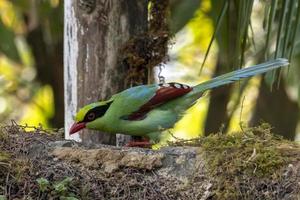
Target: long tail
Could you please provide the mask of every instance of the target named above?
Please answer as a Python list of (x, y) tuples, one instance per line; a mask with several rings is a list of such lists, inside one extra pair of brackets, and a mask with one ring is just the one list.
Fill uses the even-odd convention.
[[(275, 60), (274, 60), (250, 67), (245, 68), (228, 73), (214, 78), (208, 81), (201, 83), (198, 85), (194, 86), (192, 91), (183, 96), (176, 99), (164, 105), (170, 107), (174, 107), (174, 108), (177, 113), (182, 113), (188, 108), (192, 106), (196, 101), (198, 99), (202, 96), (205, 91), (216, 87), (232, 83), (241, 79), (245, 78), (264, 73), (271, 70), (284, 66), (287, 66), (289, 63), (287, 59), (279, 58)], [(182, 115), (178, 115), (179, 117)]]
[(195, 93), (203, 92), (210, 89), (220, 86), (232, 83), (241, 79), (251, 77), (256, 75), (265, 73), (265, 72), (285, 66), (289, 65), (289, 63), (287, 59), (281, 58), (280, 58), (260, 64), (245, 68), (228, 73), (224, 74), (225, 75), (218, 76), (208, 81), (201, 83), (198, 85), (194, 86), (194, 89), (192, 93), (197, 94)]

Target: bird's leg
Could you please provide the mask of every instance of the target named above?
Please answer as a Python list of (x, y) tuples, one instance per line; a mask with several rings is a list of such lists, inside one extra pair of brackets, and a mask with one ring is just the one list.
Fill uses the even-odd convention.
[(143, 139), (138, 138), (140, 139), (135, 139), (132, 141), (131, 141), (124, 146), (127, 147), (136, 147), (147, 148), (151, 148), (151, 144), (149, 139), (147, 138), (141, 138)]

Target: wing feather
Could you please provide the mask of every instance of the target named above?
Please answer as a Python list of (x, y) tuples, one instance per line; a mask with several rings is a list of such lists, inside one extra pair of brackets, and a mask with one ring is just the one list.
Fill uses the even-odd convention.
[[(135, 121), (133, 120), (140, 120), (144, 119), (151, 110), (169, 101), (184, 95), (191, 91), (194, 89), (189, 86), (177, 83), (169, 83), (165, 84), (159, 84), (148, 86), (138, 86), (142, 87), (133, 91), (127, 90), (133, 94), (123, 95), (128, 98), (122, 100), (128, 102), (129, 109), (125, 108), (130, 112), (124, 115), (124, 112), (120, 119)], [(134, 109), (131, 109), (130, 104), (134, 104)], [(139, 91), (143, 89), (145, 91)], [(144, 99), (141, 101), (138, 99)]]

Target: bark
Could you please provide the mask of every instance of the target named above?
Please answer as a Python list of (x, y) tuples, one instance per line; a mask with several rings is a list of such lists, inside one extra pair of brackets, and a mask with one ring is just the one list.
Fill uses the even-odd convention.
[[(65, 3), (65, 95), (65, 107), (66, 111), (65, 120), (65, 128), (68, 130), (73, 120), (71, 119), (78, 109), (85, 105), (95, 101), (108, 98), (113, 94), (125, 89), (130, 86), (125, 83), (127, 72), (127, 66), (122, 64), (119, 58), (121, 48), (131, 37), (143, 33), (147, 28), (147, 0), (141, 0), (123, 1), (115, 0), (75, 1), (67, 0)], [(104, 143), (115, 144), (115, 135), (101, 134), (95, 131), (83, 131), (79, 138), (74, 138), (87, 143)], [(67, 132), (65, 138), (69, 138)]]
[(289, 98), (285, 88), (285, 83), (282, 79), (277, 89), (277, 83), (274, 84), (274, 87), (271, 92), (270, 87), (266, 84), (264, 80), (262, 80), (256, 105), (254, 113), (252, 118), (250, 122), (250, 126), (254, 126), (259, 124), (262, 122), (266, 122), (272, 125), (274, 128), (273, 132), (293, 141), (296, 135), (296, 130), (298, 122), (299, 112), (298, 104)]

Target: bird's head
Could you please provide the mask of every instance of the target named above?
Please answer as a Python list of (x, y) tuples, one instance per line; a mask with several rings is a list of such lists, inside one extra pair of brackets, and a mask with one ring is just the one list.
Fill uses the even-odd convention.
[(85, 106), (79, 110), (75, 117), (75, 123), (71, 126), (70, 131), (69, 130), (70, 135), (75, 133), (85, 128), (90, 128), (93, 123), (95, 123), (96, 119), (98, 122), (105, 114), (109, 107), (112, 102), (112, 100), (107, 100), (109, 101), (104, 101), (92, 103)]

